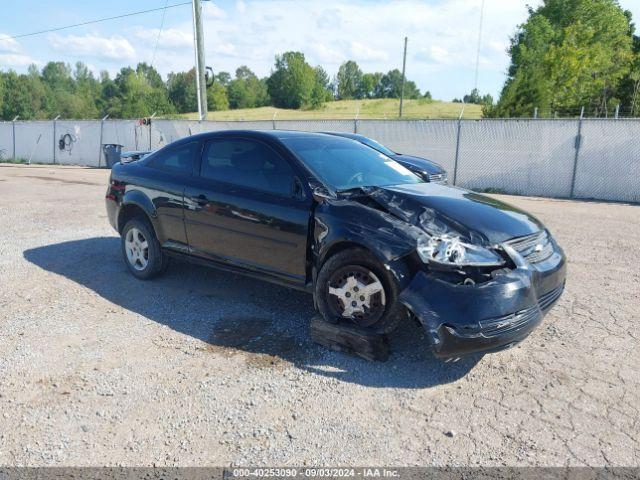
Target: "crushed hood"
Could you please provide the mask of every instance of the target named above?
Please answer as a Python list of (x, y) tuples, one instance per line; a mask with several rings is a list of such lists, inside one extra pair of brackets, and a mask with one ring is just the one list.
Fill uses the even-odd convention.
[(368, 197), (372, 199), (391, 214), (432, 234), (458, 234), (475, 243), (486, 244), (497, 244), (513, 238), (529, 235), (541, 230), (545, 227), (533, 216), (518, 208), (490, 197), (458, 188), (430, 183), (421, 183), (388, 187), (372, 187), (365, 190)]

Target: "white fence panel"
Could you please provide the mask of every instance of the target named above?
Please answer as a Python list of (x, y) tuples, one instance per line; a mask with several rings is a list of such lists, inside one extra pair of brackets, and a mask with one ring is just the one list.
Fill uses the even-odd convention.
[(100, 154), (100, 121), (82, 121), (76, 120), (62, 121), (58, 120), (55, 124), (55, 163), (65, 165), (97, 166)]
[[(125, 151), (155, 149), (187, 136), (209, 131), (232, 130), (279, 130), (355, 132), (375, 139), (398, 152), (428, 158), (439, 163), (448, 171), (451, 183), (455, 176), (457, 185), (475, 190), (494, 190), (516, 194), (552, 197), (571, 197), (619, 201), (640, 202), (640, 120), (582, 120), (580, 141), (577, 141), (580, 120), (433, 120), (411, 121), (385, 120), (334, 120), (203, 121), (153, 119), (151, 126), (141, 124), (138, 120), (76, 121), (61, 120), (53, 121), (16, 121), (15, 126), (16, 157), (36, 163), (54, 163), (93, 166), (104, 166), (101, 144), (120, 144)], [(0, 122), (0, 152), (6, 160), (13, 156), (14, 131), (12, 122)]]
[[(103, 129), (102, 144), (117, 144), (123, 146), (123, 151), (132, 150), (149, 150), (151, 146), (150, 141), (150, 129), (148, 125), (143, 125), (137, 120), (108, 120), (104, 122)], [(105, 164), (103, 158), (102, 164)]]
[(314, 132), (321, 132), (325, 131), (330, 132), (349, 132), (353, 133), (355, 124), (354, 120), (276, 120), (275, 124), (277, 130), (288, 130)]
[(578, 157), (574, 193), (575, 198), (589, 198), (605, 200), (640, 202), (640, 120), (584, 120), (582, 128), (582, 143)]
[(570, 194), (575, 153), (575, 141), (578, 125), (576, 121), (532, 120), (486, 120), (482, 121), (463, 121), (461, 127), (460, 149), (458, 162), (457, 185), (476, 190), (496, 189), (507, 193), (553, 197), (568, 197)]
[(27, 160), (32, 159), (32, 162), (41, 163), (53, 163), (54, 148), (53, 129), (53, 121), (26, 121), (24, 122), (16, 121), (15, 127), (16, 158)]
[(371, 120), (360, 120), (358, 124), (358, 133), (376, 140), (399, 153), (418, 156), (430, 159), (442, 165), (449, 173), (450, 178), (452, 178), (455, 158), (458, 122), (454, 120), (399, 121)]
[(0, 122), (0, 161), (12, 158), (13, 152), (13, 126), (11, 122)]

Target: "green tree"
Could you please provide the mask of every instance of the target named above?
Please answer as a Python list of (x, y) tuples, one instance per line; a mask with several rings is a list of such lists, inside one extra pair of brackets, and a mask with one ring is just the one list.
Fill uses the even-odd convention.
[(160, 88), (158, 89), (167, 88), (161, 76), (157, 70), (153, 66), (149, 65), (145, 62), (137, 64), (136, 68), (136, 73), (144, 77), (149, 85), (154, 88)]
[[(623, 108), (622, 109), (623, 112), (633, 116), (640, 116), (640, 37), (634, 35), (633, 45), (634, 59), (629, 73), (620, 83), (617, 93)], [(627, 12), (629, 19), (631, 14)]]
[(351, 99), (357, 96), (360, 90), (363, 74), (361, 70), (355, 61), (349, 60), (340, 66), (336, 77), (337, 97), (339, 99)]
[(170, 73), (168, 77), (168, 93), (171, 101), (179, 113), (185, 113), (197, 111), (197, 97), (195, 73), (195, 67), (187, 72)]
[(106, 111), (114, 118), (137, 118), (149, 116), (156, 113), (160, 115), (174, 113), (175, 109), (174, 105), (170, 102), (167, 91), (164, 87), (156, 87), (152, 86), (147, 77), (143, 72), (139, 73), (130, 68), (122, 68), (114, 82), (117, 88), (117, 94), (111, 97)]
[(214, 82), (207, 90), (207, 100), (208, 110), (213, 111), (229, 110), (229, 101), (226, 88), (220, 83)]
[(314, 88), (313, 88), (310, 108), (320, 108), (324, 103), (333, 99), (333, 90), (329, 76), (325, 70), (320, 66), (314, 67), (315, 81)]
[(384, 74), (380, 72), (374, 73), (364, 73), (358, 87), (357, 98), (367, 99), (376, 98), (376, 95), (381, 92), (382, 89), (380, 85), (381, 80)]
[(268, 92), (274, 105), (281, 108), (289, 108), (296, 109), (312, 106), (313, 92), (316, 85), (316, 75), (314, 70), (306, 61), (303, 53), (299, 52), (288, 52), (276, 56), (275, 69), (267, 81)]
[(215, 75), (215, 81), (224, 87), (227, 88), (232, 79), (231, 75), (227, 72), (226, 71), (222, 71)]
[(73, 109), (72, 114), (73, 118), (96, 118), (99, 114), (98, 105), (98, 100), (100, 97), (100, 84), (95, 78), (93, 74), (83, 62), (77, 62), (73, 73), (74, 83), (73, 95), (76, 104)]
[[(382, 75), (378, 83), (375, 88), (374, 93), (374, 98), (400, 98), (402, 90), (403, 77), (401, 72), (397, 69), (393, 69), (386, 74)], [(421, 94), (415, 82), (411, 81), (405, 79), (404, 86), (404, 97), (412, 99), (419, 98)]]
[(45, 84), (53, 90), (71, 91), (73, 86), (73, 81), (71, 67), (67, 64), (63, 62), (48, 62), (42, 70), (42, 78)]
[(27, 75), (19, 75), (15, 72), (10, 70), (4, 76), (4, 88), (2, 106), (2, 117), (8, 120), (13, 119), (17, 114), (22, 119), (34, 119), (38, 117), (38, 112), (35, 108), (29, 88), (29, 79)]
[(414, 81), (407, 81), (409, 80), (405, 81), (404, 90), (404, 97), (410, 99), (417, 99), (421, 97), (421, 94), (419, 89)]
[(546, 0), (538, 9), (529, 9), (529, 17), (512, 40), (510, 49), (511, 63), (506, 82), (497, 105), (491, 114), (501, 116), (529, 116), (537, 106), (542, 113), (551, 114), (555, 111), (578, 111), (582, 105), (602, 111), (630, 72), (634, 57), (632, 49), (632, 29), (629, 14), (622, 10), (617, 0)]
[(268, 102), (268, 94), (266, 86), (247, 66), (241, 66), (236, 71), (236, 75), (234, 79), (230, 81), (227, 87), (227, 92), (230, 108), (234, 109), (243, 108), (252, 108), (266, 105)]
[(463, 99), (464, 103), (480, 105), (493, 105), (494, 101), (492, 96), (489, 94), (482, 96), (480, 92), (477, 88), (474, 88), (470, 94), (464, 96)]

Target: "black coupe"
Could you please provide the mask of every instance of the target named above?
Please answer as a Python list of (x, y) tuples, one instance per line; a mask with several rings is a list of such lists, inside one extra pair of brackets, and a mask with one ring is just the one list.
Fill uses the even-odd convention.
[(228, 131), (206, 133), (181, 139), (136, 161), (116, 164), (112, 170), (106, 198), (109, 221), (122, 237), (122, 254), (132, 274), (144, 280), (163, 272), (169, 257), (183, 258), (268, 280), (312, 293), (319, 313), (329, 322), (349, 322), (373, 332), (391, 332), (407, 315), (414, 315), (426, 329), (431, 348), (440, 357), (505, 348), (525, 339), (561, 294), (565, 283), (565, 256), (553, 237), (537, 219), (523, 211), (495, 199), (457, 188), (426, 182), (392, 158), (357, 141), (326, 134), (279, 131)]

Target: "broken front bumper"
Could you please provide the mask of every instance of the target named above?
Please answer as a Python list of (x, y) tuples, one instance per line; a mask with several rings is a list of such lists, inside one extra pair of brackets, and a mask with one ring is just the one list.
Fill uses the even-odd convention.
[(400, 295), (400, 301), (409, 308), (427, 330), (430, 343), (436, 356), (446, 358), (481, 352), (487, 353), (511, 347), (526, 338), (561, 295), (564, 289), (566, 273), (566, 259), (561, 249), (555, 244), (555, 251), (547, 260), (531, 265), (521, 258), (514, 258), (517, 268), (486, 283), (478, 285), (456, 285), (436, 278), (423, 271), (418, 272), (408, 286)]

